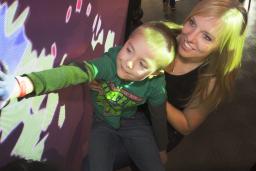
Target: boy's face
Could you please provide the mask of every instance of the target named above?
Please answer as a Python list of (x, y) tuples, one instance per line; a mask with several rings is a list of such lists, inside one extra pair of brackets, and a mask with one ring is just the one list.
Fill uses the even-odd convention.
[(138, 81), (143, 80), (149, 76), (154, 75), (154, 73), (158, 70), (156, 54), (152, 48), (147, 44), (143, 34), (139, 31), (133, 35), (129, 38), (123, 47), (118, 54), (117, 59), (117, 73), (119, 77), (120, 78), (129, 81)]

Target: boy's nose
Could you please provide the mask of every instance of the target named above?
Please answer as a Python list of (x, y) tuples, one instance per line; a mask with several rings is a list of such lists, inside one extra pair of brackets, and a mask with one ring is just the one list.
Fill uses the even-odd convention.
[(130, 69), (134, 68), (133, 67), (133, 63), (130, 59), (130, 61), (127, 61), (127, 67)]

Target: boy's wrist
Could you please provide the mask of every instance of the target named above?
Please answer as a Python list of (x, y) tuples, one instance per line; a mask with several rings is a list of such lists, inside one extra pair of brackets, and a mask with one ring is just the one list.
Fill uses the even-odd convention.
[(16, 76), (16, 78), (15, 76), (16, 82), (13, 93), (11, 96), (12, 97), (22, 97), (32, 92), (33, 90), (33, 85), (30, 79), (27, 77)]

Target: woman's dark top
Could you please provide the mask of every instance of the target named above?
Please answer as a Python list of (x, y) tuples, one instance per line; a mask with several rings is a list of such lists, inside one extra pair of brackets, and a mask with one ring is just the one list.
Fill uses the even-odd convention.
[[(190, 99), (194, 90), (196, 86), (196, 83), (198, 79), (198, 75), (199, 69), (201, 67), (197, 67), (197, 68), (183, 75), (169, 75), (171, 74), (165, 72), (166, 86), (168, 101), (172, 105), (180, 110), (183, 110)], [(177, 131), (168, 123), (168, 133), (169, 143), (167, 149), (169, 151), (173, 149), (182, 139), (183, 135)]]
[(169, 100), (167, 101), (180, 110), (183, 110), (190, 99), (191, 96), (195, 88), (198, 77), (199, 67), (197, 67), (197, 68), (183, 75), (170, 75), (169, 73), (165, 72), (166, 87), (168, 99)]
[[(168, 102), (178, 109), (183, 110), (186, 106), (187, 103), (191, 97), (196, 85), (196, 83), (198, 79), (198, 75), (199, 69), (202, 67), (197, 67), (197, 68), (183, 75), (172, 75), (166, 72), (165, 73), (166, 87), (168, 99)], [(171, 151), (182, 139), (183, 135), (177, 131), (168, 123), (168, 136), (169, 142), (168, 144), (167, 151)], [(149, 116), (149, 113), (147, 105), (142, 105), (141, 107), (140, 105), (138, 110), (146, 114), (146, 116)]]

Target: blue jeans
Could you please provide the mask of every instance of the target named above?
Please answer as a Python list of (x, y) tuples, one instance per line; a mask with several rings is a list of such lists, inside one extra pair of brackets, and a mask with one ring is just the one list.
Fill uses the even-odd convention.
[(158, 148), (155, 142), (152, 130), (148, 120), (142, 113), (138, 113), (132, 118), (122, 119), (121, 126), (118, 130), (113, 128), (103, 121), (96, 118), (94, 120), (93, 126), (91, 131), (91, 135), (89, 144), (88, 159), (88, 164), (85, 164), (84, 171), (113, 171), (114, 165), (116, 158), (117, 153), (119, 153), (120, 147), (124, 147), (129, 156), (136, 165), (141, 171), (165, 171), (164, 167), (161, 162)]

